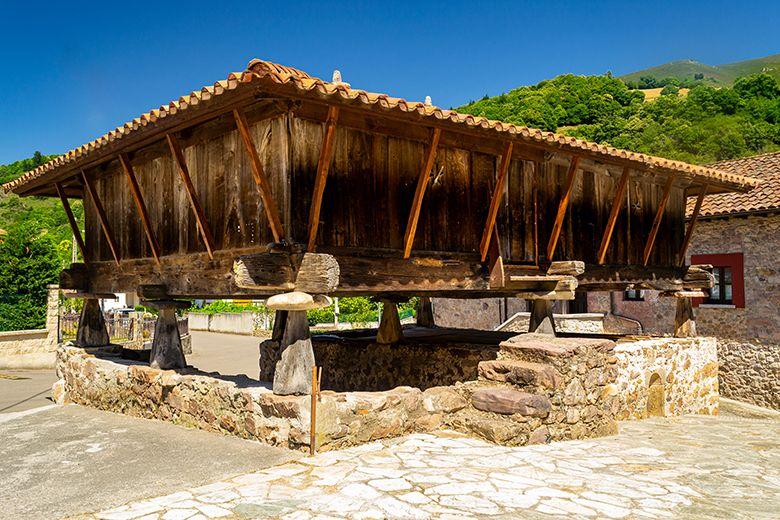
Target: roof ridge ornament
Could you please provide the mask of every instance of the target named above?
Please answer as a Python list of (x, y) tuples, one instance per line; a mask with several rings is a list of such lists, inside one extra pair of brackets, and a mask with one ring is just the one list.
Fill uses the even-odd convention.
[(343, 86), (350, 89), (351, 85), (350, 84), (343, 81), (342, 80), (342, 76), (340, 70), (336, 69), (334, 69), (332, 76), (332, 81), (330, 82), (338, 86)]

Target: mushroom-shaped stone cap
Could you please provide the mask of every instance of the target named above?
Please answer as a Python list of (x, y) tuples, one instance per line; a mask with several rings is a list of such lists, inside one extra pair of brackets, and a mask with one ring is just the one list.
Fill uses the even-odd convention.
[(275, 295), (269, 298), (266, 303), (266, 307), (272, 310), (302, 311), (325, 307), (331, 304), (331, 300), (328, 296), (319, 294), (313, 295), (304, 292), (296, 291)]

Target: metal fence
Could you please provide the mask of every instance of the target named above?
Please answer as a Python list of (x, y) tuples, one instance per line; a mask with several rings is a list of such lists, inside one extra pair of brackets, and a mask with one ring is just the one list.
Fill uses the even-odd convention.
[[(153, 339), (156, 317), (127, 314), (121, 314), (103, 313), (111, 343), (118, 344), (133, 342), (147, 342)], [(67, 341), (76, 337), (79, 319), (79, 313), (68, 313), (60, 316), (60, 331), (62, 340)], [(187, 317), (177, 317), (178, 328), (181, 336), (189, 335), (189, 329)]]

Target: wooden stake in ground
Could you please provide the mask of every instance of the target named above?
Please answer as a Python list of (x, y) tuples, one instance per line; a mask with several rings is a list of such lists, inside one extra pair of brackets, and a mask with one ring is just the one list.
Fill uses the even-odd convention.
[(316, 451), (316, 415), (317, 401), (319, 392), (318, 377), (318, 367), (314, 364), (312, 367), (312, 377), (311, 400), (311, 413), (310, 436), (310, 455), (314, 455)]

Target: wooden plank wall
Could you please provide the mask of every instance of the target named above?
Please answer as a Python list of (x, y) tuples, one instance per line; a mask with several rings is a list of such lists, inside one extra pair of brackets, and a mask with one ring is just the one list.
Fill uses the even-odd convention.
[[(332, 164), (325, 188), (317, 244), (323, 247), (351, 247), (401, 250), (405, 226), (426, 147), (423, 143), (337, 127)], [(273, 239), (247, 156), (235, 128), (214, 138), (184, 140), (184, 152), (194, 186), (214, 235), (217, 249), (263, 247)], [(413, 251), (477, 252), (499, 163), (499, 157), (460, 149), (439, 148), (423, 203)], [(306, 242), (309, 207), (325, 125), (285, 115), (249, 125), (288, 236), (299, 242)], [(505, 191), (496, 224), (506, 262), (533, 264), (537, 250), (542, 262), (566, 179), (567, 165), (515, 160), (510, 163)], [(132, 161), (163, 256), (206, 251), (172, 157), (164, 152), (151, 159)], [(567, 212), (554, 260), (574, 259), (594, 263), (611, 208), (619, 175), (579, 171), (576, 175), (571, 201)], [(606, 264), (641, 264), (644, 245), (663, 191), (663, 179), (650, 180), (633, 172), (606, 258)], [(96, 178), (96, 187), (105, 207), (123, 260), (152, 256), (126, 180), (115, 160)], [(671, 266), (682, 243), (684, 231), (684, 197), (682, 188), (674, 187), (649, 264)], [(98, 260), (111, 260), (111, 252), (100, 230), (93, 204), (86, 198), (86, 247)]]

